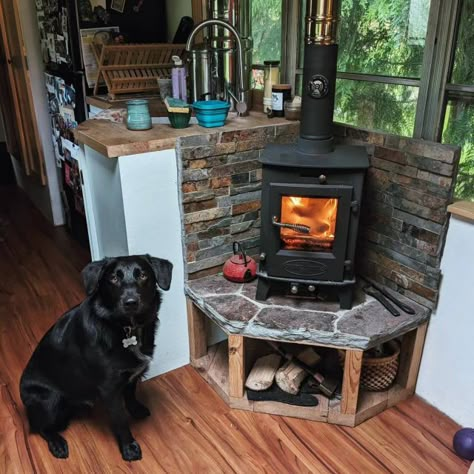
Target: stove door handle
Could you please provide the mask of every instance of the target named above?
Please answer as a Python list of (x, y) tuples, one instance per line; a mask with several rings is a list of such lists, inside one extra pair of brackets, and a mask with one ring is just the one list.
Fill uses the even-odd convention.
[(273, 216), (272, 220), (272, 224), (277, 227), (282, 228), (287, 228), (303, 234), (309, 234), (310, 232), (310, 227), (305, 225), (299, 224), (284, 223), (280, 223), (278, 222), (278, 218), (277, 216)]

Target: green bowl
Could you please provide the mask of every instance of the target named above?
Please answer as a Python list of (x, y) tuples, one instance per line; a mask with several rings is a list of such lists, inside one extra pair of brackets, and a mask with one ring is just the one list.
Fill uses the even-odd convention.
[(190, 125), (189, 124), (191, 116), (191, 109), (188, 113), (168, 112), (168, 116), (170, 121), (170, 123), (173, 128), (180, 129), (186, 128)]

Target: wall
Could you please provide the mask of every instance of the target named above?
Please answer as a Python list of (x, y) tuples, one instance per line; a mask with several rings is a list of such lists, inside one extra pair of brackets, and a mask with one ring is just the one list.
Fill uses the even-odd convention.
[(13, 159), (14, 168), (18, 184), (28, 194), (30, 198), (45, 216), (56, 225), (65, 224), (59, 190), (58, 171), (56, 167), (51, 138), (51, 131), (45, 85), (43, 71), (43, 67), (35, 5), (35, 0), (18, 0), (25, 46), (27, 53), (32, 92), (40, 139), (43, 149), (45, 160), (48, 185), (44, 187), (38, 184), (24, 174), (17, 161)]
[(431, 309), (436, 307), (441, 277), (440, 263), (445, 241), (448, 222), (447, 206), (451, 203), (454, 187), (454, 179), (460, 156), (460, 148), (433, 142), (402, 137), (340, 125), (335, 128), (337, 139), (344, 144), (365, 145), (369, 153), (370, 165), (367, 175), (362, 206), (359, 241), (356, 264), (360, 273), (370, 277)]
[(449, 227), (441, 268), (443, 276), (438, 307), (431, 319), (426, 341), (416, 390), (419, 395), (463, 426), (474, 427), (474, 371), (473, 367), (474, 355), (473, 337), (474, 333), (474, 321), (473, 300), (474, 278), (472, 270), (474, 259), (474, 224), (452, 215)]
[(288, 122), (286, 124), (261, 126), (246, 130), (220, 132), (197, 136), (181, 138), (178, 145), (178, 164), (182, 166), (180, 177), (182, 184), (182, 193), (184, 244), (184, 254), (186, 258), (186, 268), (189, 278), (196, 278), (222, 270), (222, 264), (232, 255), (232, 242), (237, 240), (243, 244), (249, 256), (259, 254), (260, 232), (261, 165), (259, 161), (260, 153), (267, 143), (286, 143), (295, 141), (300, 125)]
[(183, 16), (188, 16), (192, 17), (192, 5), (191, 0), (166, 0), (167, 20), (168, 41), (171, 42), (173, 39), (178, 26), (180, 21)]

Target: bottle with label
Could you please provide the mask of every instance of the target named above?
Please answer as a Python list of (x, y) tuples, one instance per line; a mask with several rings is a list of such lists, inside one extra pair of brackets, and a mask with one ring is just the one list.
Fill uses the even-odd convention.
[(274, 84), (272, 87), (272, 115), (276, 117), (284, 117), (284, 102), (290, 100), (291, 100), (291, 84)]
[(279, 67), (281, 61), (264, 61), (264, 97), (263, 101), (264, 107), (264, 113), (270, 112), (272, 108), (272, 88), (274, 84), (278, 84), (280, 80)]
[(183, 62), (179, 56), (172, 56), (172, 60), (174, 64), (171, 72), (172, 80), (172, 90), (173, 98), (180, 99), (187, 102), (186, 72)]

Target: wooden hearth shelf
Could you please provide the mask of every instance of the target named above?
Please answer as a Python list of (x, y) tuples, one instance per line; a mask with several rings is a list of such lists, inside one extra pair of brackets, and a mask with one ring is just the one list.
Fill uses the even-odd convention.
[[(302, 324), (322, 324), (321, 321), (309, 321), (308, 316), (325, 321), (327, 331), (331, 328), (330, 307), (326, 303), (325, 311), (310, 311), (309, 306), (324, 307), (316, 302), (293, 302), (286, 299), (263, 303), (255, 302), (257, 312), (247, 303), (251, 303), (252, 286), (231, 284), (218, 275), (187, 283), (186, 291), (193, 298), (188, 298), (188, 317), (191, 364), (231, 408), (295, 417), (348, 426), (355, 426), (414, 394), (427, 326), (428, 313), (417, 308), (417, 315), (387, 325), (384, 333), (382, 309), (374, 329), (369, 328), (362, 338), (359, 326), (345, 325), (357, 333), (354, 341), (349, 337), (350, 333), (339, 339), (335, 335), (332, 340), (327, 334), (321, 336), (321, 327), (312, 334)], [(279, 342), (305, 344), (317, 347), (330, 347), (345, 351), (345, 360), (342, 384), (339, 398), (330, 399), (318, 394), (318, 407), (299, 407), (276, 402), (257, 402), (248, 400), (245, 391), (245, 380), (257, 358), (271, 351), (265, 340), (275, 340)], [(401, 343), (400, 362), (396, 382), (389, 390), (382, 392), (366, 392), (360, 389), (360, 380), (363, 350), (353, 345), (363, 344), (367, 347), (396, 337)], [(278, 338), (278, 332), (259, 329), (257, 334), (250, 335), (242, 330), (268, 306), (273, 306), (279, 318), (269, 318), (267, 322), (274, 325), (293, 324), (294, 328), (292, 339), (286, 337)], [(229, 339), (208, 347), (208, 331), (209, 321), (216, 323), (227, 335)], [(355, 308), (356, 321), (365, 321), (363, 310)], [(365, 301), (361, 307), (374, 312), (372, 302)], [(304, 338), (296, 338), (298, 326), (302, 326), (300, 331)], [(240, 295), (243, 301), (234, 301), (236, 295)], [(333, 317), (342, 318), (337, 310)], [(370, 332), (377, 331), (377, 339)], [(300, 305), (297, 311), (291, 305)], [(286, 319), (280, 317), (286, 313)], [(298, 315), (302, 318), (298, 323)]]
[(341, 399), (330, 400), (322, 395), (316, 395), (320, 404), (315, 407), (301, 407), (270, 401), (261, 402), (249, 401), (245, 393), (239, 398), (229, 396), (229, 369), (228, 346), (227, 340), (209, 347), (207, 354), (199, 359), (192, 360), (191, 364), (197, 371), (214, 389), (219, 395), (231, 408), (263, 413), (300, 418), (316, 421), (353, 427), (372, 417), (397, 403), (410, 397), (414, 391), (403, 387), (397, 383), (388, 390), (383, 392), (369, 392), (361, 391), (356, 412), (352, 414), (345, 414), (341, 412)]

